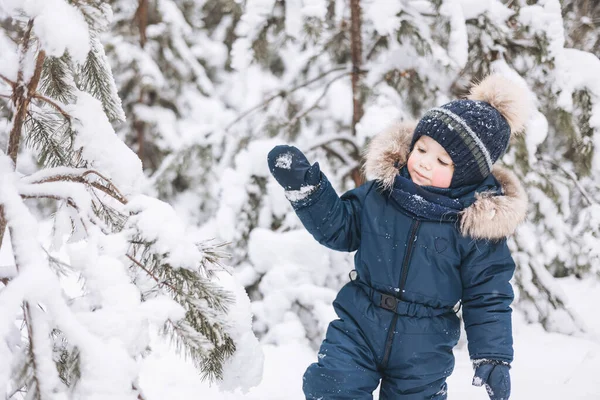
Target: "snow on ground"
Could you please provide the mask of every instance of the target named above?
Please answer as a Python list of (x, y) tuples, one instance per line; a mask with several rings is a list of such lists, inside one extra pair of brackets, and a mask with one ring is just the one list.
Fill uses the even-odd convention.
[[(515, 349), (516, 356), (511, 375), (513, 386), (511, 400), (530, 400), (534, 399), (555, 400), (585, 400), (600, 399), (600, 327), (600, 318), (596, 308), (600, 301), (600, 282), (589, 281), (578, 281), (572, 278), (558, 280), (570, 300), (570, 306), (580, 314), (589, 327), (589, 337), (574, 337), (545, 332), (541, 326), (526, 324), (519, 313), (514, 313)], [(304, 370), (316, 357), (316, 352), (305, 344), (290, 343), (283, 346), (264, 345), (265, 364), (262, 383), (245, 394), (238, 391), (233, 393), (221, 393), (215, 385), (211, 386), (200, 381), (198, 375), (190, 364), (183, 361), (166, 345), (157, 340), (153, 353), (143, 363), (141, 385), (144, 389), (147, 400), (173, 400), (194, 398), (232, 400), (303, 400), (301, 387)], [(472, 371), (466, 348), (461, 348), (454, 352), (457, 360), (455, 371), (448, 381), (450, 399), (489, 399), (483, 389), (471, 386)]]

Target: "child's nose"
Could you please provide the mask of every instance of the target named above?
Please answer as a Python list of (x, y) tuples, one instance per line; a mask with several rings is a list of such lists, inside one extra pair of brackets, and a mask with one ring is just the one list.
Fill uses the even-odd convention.
[(430, 170), (430, 166), (431, 164), (430, 160), (429, 160), (425, 157), (421, 159), (421, 167), (425, 169)]

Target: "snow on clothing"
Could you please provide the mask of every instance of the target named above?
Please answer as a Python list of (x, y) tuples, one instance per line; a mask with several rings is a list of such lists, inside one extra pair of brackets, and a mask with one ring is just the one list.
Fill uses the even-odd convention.
[[(505, 239), (525, 217), (526, 197), (516, 177), (498, 166), (482, 184), (465, 193), (459, 193), (458, 189), (425, 190), (398, 174), (397, 166), (406, 163), (414, 126), (402, 125), (382, 134), (372, 140), (366, 161), (366, 173), (376, 178), (339, 197), (323, 174), (315, 192), (292, 204), (303, 224), (318, 242), (334, 250), (355, 251), (355, 267), (358, 277), (343, 287), (334, 302), (334, 308), (339, 318), (330, 324), (317, 361), (307, 369), (304, 378), (304, 392), (308, 399), (369, 399), (381, 380), (380, 399), (446, 399), (446, 379), (455, 367), (452, 351), (460, 336), (459, 320), (452, 308), (461, 299), (471, 359), (488, 359), (510, 362), (513, 358), (510, 302), (514, 299), (510, 281), (515, 267)], [(414, 212), (405, 206), (409, 197), (413, 205), (422, 202), (423, 207)]]

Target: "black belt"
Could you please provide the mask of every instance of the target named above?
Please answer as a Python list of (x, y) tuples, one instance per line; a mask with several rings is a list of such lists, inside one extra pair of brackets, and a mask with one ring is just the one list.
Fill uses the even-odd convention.
[(418, 303), (405, 301), (392, 295), (384, 293), (374, 289), (359, 279), (352, 279), (353, 282), (361, 286), (362, 289), (366, 292), (370, 299), (375, 305), (398, 314), (401, 315), (419, 318), (435, 317), (455, 312), (453, 307), (448, 307), (438, 308)]

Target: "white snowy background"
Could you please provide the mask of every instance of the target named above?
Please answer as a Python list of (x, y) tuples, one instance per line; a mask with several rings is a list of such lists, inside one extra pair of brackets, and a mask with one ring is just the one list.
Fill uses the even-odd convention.
[[(193, 241), (211, 238), (230, 242), (232, 274), (218, 273), (218, 282), (236, 295), (236, 303), (227, 317), (238, 351), (225, 365), (223, 382), (211, 385), (201, 381), (197, 370), (154, 332), (166, 318), (181, 318), (181, 309), (163, 297), (140, 305), (118, 259), (92, 253), (111, 274), (91, 269), (87, 245), (99, 242), (114, 255), (124, 246), (124, 238), (93, 236), (54, 255), (71, 259), (106, 298), (101, 299), (119, 318), (88, 321), (90, 327), (116, 337), (129, 347), (110, 354), (123, 354), (122, 369), (114, 369), (115, 360), (106, 361), (98, 373), (128, 387), (139, 371), (139, 385), (146, 399), (302, 399), (302, 373), (316, 358), (316, 349), (330, 320), (335, 318), (331, 304), (338, 288), (346, 281), (353, 257), (322, 248), (305, 232), (267, 168), (266, 153), (284, 140), (263, 134), (268, 120), (282, 114), (284, 99), (274, 100), (261, 112), (235, 124), (241, 111), (251, 109), (282, 87), (294, 86), (303, 63), (315, 56), (314, 70), (331, 68), (331, 60), (317, 58), (318, 45), (303, 47), (293, 42), (282, 49), (287, 67), (281, 76), (267, 73), (253, 61), (252, 44), (274, 8), (275, 0), (247, 0), (231, 51), (231, 71), (210, 81), (206, 70), (224, 64), (228, 49), (215, 38), (226, 34), (223, 27), (210, 37), (193, 31), (175, 1), (161, 0), (156, 3), (163, 21), (148, 28), (149, 41), (168, 34), (173, 38), (175, 70), (189, 80), (177, 94), (151, 55), (155, 48), (140, 49), (116, 35), (104, 36), (118, 89), (132, 76), (134, 63), (146, 86), (158, 88), (188, 114), (179, 120), (171, 109), (138, 103), (129, 110), (135, 118), (157, 129), (156, 146), (167, 155), (151, 174), (143, 177), (139, 160), (115, 135), (97, 100), (79, 91), (75, 102), (64, 107), (79, 120), (77, 141), (84, 157), (113, 180), (131, 200), (126, 209), (142, 212), (129, 222), (167, 248), (178, 250), (170, 254), (172, 263), (196, 257)], [(547, 314), (526, 302), (514, 312), (515, 360), (512, 367), (513, 399), (600, 399), (600, 291), (597, 238), (600, 209), (596, 202), (582, 212), (585, 217), (573, 233), (557, 214), (557, 207), (541, 191), (532, 189), (530, 195), (543, 214), (543, 225), (528, 221), (516, 235), (515, 257), (525, 278), (532, 272), (559, 298), (566, 302), (566, 310)], [(371, 59), (363, 81), (375, 91), (353, 138), (337, 132), (338, 123), (351, 121), (351, 89), (348, 80), (334, 80), (325, 94), (308, 86), (290, 96), (307, 107), (315, 103), (316, 124), (303, 124), (303, 135), (293, 142), (320, 164), (340, 192), (348, 186), (347, 172), (356, 166), (356, 159), (346, 158), (342, 169), (324, 161), (324, 153), (313, 149), (333, 138), (343, 137), (360, 147), (393, 119), (411, 116), (400, 94), (380, 82), (389, 69), (417, 69), (436, 90), (434, 96), (422, 99), (426, 106), (447, 101), (451, 77), (467, 65), (469, 56), (467, 20), (484, 16), (502, 26), (512, 12), (498, 0), (444, 0), (440, 12), (452, 26), (445, 49), (432, 40), (431, 59), (423, 58), (413, 47), (390, 40), (388, 49)], [(590, 141), (600, 147), (600, 61), (593, 54), (566, 47), (559, 0), (545, 0), (523, 8), (518, 19), (532, 31), (545, 32), (554, 66), (550, 80), (560, 109), (574, 111), (573, 93), (584, 89), (590, 94), (589, 126), (595, 132)], [(0, 0), (0, 11), (11, 13), (21, 9), (36, 20), (34, 32), (49, 55), (59, 56), (67, 50), (76, 62), (84, 62), (91, 38), (80, 14), (63, 0)], [(409, 19), (429, 41), (431, 33), (422, 16), (431, 11), (430, 2), (416, 1), (364, 0), (365, 30), (391, 36)], [(189, 190), (174, 194), (171, 167), (184, 159), (187, 150), (209, 145), (218, 163)], [(303, 38), (303, 20), (325, 20), (326, 2), (318, 0), (287, 0), (284, 32), (291, 38)], [(450, 399), (487, 399), (484, 389), (471, 387), (472, 372), (463, 335), (456, 352), (456, 370), (449, 380)], [(571, 257), (565, 241), (582, 236), (578, 259), (592, 270), (585, 278), (554, 278), (544, 268), (544, 262)], [(16, 183), (23, 174), (34, 173), (36, 166), (25, 157), (14, 174), (5, 157), (0, 160), (2, 200), (17, 205), (18, 191), (28, 191), (28, 181)], [(536, 111), (529, 120), (525, 142), (530, 166), (535, 170), (535, 152), (551, 133), (545, 115)], [(64, 239), (52, 237), (52, 220), (35, 224), (31, 214), (18, 210), (24, 221), (22, 235), (39, 236), (39, 242), (50, 251)], [(59, 302), (58, 279), (40, 280), (49, 272), (45, 268), (20, 289), (29, 296), (42, 287), (41, 294)], [(17, 73), (16, 45), (2, 35), (0, 39), (0, 74), (14, 80)], [(8, 233), (0, 254), (2, 276), (15, 276)], [(76, 277), (65, 276), (59, 281), (63, 290), (75, 298), (82, 289)], [(528, 84), (501, 58), (490, 65), (492, 69)], [(600, 157), (597, 150), (591, 160), (592, 176), (583, 184), (598, 189), (593, 177), (600, 173)], [(202, 176), (206, 156), (200, 155), (186, 173), (192, 176)], [(91, 398), (104, 390), (100, 379), (81, 389)], [(560, 186), (561, 213), (570, 214), (567, 188)], [(132, 0), (113, 1), (122, 13), (137, 8)], [(21, 299), (4, 290), (0, 299), (17, 308)], [(133, 354), (149, 343), (153, 350), (136, 364)], [(539, 292), (529, 279), (523, 278), (528, 297)], [(167, 196), (174, 208), (142, 194)], [(43, 264), (41, 248), (37, 246), (31, 265)], [(121, 125), (116, 134), (125, 139), (132, 125)], [(128, 329), (132, 318), (142, 320), (142, 329)], [(94, 348), (85, 329), (78, 327), (88, 348)], [(263, 197), (257, 209), (247, 210), (255, 196)], [(0, 316), (8, 321), (14, 316), (2, 308)], [(344, 2), (336, 2), (338, 15), (343, 15)], [(533, 172), (526, 183), (533, 185), (539, 177)], [(34, 60), (28, 59), (26, 74), (31, 74)], [(243, 288), (253, 287), (252, 302)], [(281, 225), (274, 231), (269, 228), (276, 219)], [(531, 91), (531, 101), (538, 107), (540, 102)], [(514, 152), (503, 161), (514, 164)], [(11, 128), (0, 119), (3, 132)]]

